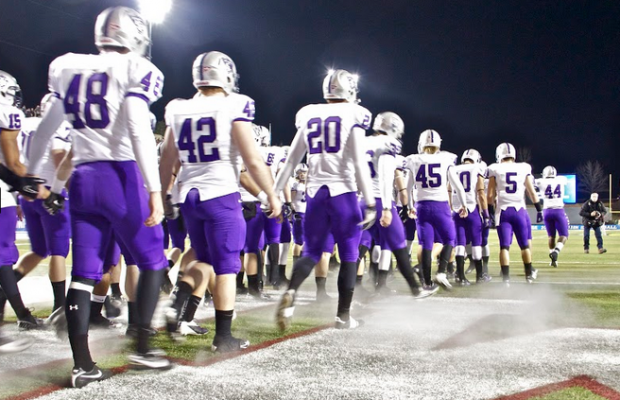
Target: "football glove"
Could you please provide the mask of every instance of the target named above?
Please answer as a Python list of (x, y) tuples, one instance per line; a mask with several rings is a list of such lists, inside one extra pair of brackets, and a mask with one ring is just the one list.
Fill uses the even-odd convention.
[(377, 214), (376, 206), (366, 206), (365, 210), (364, 211), (364, 220), (358, 225), (361, 225), (363, 230), (367, 230), (373, 226), (375, 222)]
[(289, 219), (293, 213), (291, 203), (289, 202), (287, 202), (283, 204), (282, 211), (282, 215), (285, 219)]
[(36, 199), (39, 192), (38, 186), (46, 182), (45, 180), (37, 177), (20, 177), (10, 170), (5, 165), (0, 164), (0, 179), (9, 184), (9, 192), (18, 191), (21, 195), (30, 199)]
[(483, 228), (490, 228), (491, 226), (491, 218), (488, 210), (483, 210), (482, 214), (483, 222)]
[(409, 219), (409, 210), (407, 205), (403, 205), (400, 211), (399, 212), (399, 216), (403, 223), (407, 223)]
[(164, 215), (166, 219), (171, 220), (175, 220), (179, 218), (180, 212), (180, 208), (178, 204), (173, 204), (172, 199), (172, 197), (169, 193), (166, 197), (164, 204)]
[(542, 223), (543, 221), (543, 213), (539, 211), (540, 212), (537, 212), (536, 222), (538, 223)]
[(64, 210), (65, 197), (61, 194), (50, 192), (49, 196), (43, 201), (43, 207), (49, 214), (53, 216)]
[(296, 221), (301, 221), (302, 219), (302, 215), (300, 213), (294, 212), (293, 215), (293, 220)]

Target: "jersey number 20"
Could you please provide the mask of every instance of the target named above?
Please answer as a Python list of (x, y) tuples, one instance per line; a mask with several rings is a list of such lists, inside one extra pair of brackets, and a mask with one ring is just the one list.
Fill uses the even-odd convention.
[(309, 153), (312, 154), (322, 153), (324, 151), (328, 153), (336, 153), (340, 150), (341, 144), (341, 118), (332, 116), (323, 120), (320, 118), (313, 118), (309, 120), (307, 124), (308, 132), (308, 137)]

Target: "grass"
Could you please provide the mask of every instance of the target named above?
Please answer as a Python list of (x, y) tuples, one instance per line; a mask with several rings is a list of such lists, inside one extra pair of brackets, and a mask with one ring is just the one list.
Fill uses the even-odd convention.
[[(515, 287), (539, 292), (546, 287), (565, 310), (578, 309), (590, 318), (580, 319), (557, 319), (558, 326), (574, 326), (620, 328), (620, 274), (620, 234), (615, 232), (604, 238), (608, 253), (601, 255), (595, 253), (583, 254), (580, 232), (573, 231), (568, 243), (560, 255), (559, 268), (549, 267), (546, 233), (534, 230), (533, 247), (534, 265), (539, 271), (538, 284), (528, 287), (524, 285), (524, 274), (519, 251), (515, 243), (511, 251), (511, 277)], [(234, 335), (248, 339), (254, 345), (333, 322), (335, 304), (326, 309), (310, 304), (297, 307), (294, 322), (290, 329), (283, 333), (276, 329), (273, 319), (274, 307), (265, 307), (241, 313), (233, 325)], [(182, 342), (176, 342), (163, 333), (158, 334), (154, 340), (154, 345), (166, 350), (170, 357), (191, 362), (203, 362), (214, 356), (209, 350), (215, 329), (213, 321), (205, 321), (203, 325), (211, 329), (207, 337), (190, 337)], [(490, 273), (495, 280), (487, 285), (473, 285), (467, 288), (456, 288), (451, 292), (442, 292), (437, 296), (467, 298), (511, 298), (522, 290), (504, 290), (498, 278), (500, 269), (497, 260), (498, 249), (496, 232), (491, 231), (491, 252)], [(29, 391), (50, 384), (66, 384), (71, 362), (67, 362), (48, 371), (35, 372), (26, 376), (12, 377), (9, 383), (0, 386), (0, 399)], [(552, 394), (534, 398), (542, 400), (568, 399), (591, 400), (602, 398), (582, 388), (570, 388)], [(127, 362), (124, 354), (111, 354), (98, 359), (98, 365), (106, 368), (121, 367)], [(396, 274), (395, 279), (389, 285), (403, 293), (407, 292), (404, 280)], [(336, 275), (330, 273), (327, 291), (336, 292)], [(28, 242), (20, 239), (18, 246), (21, 254), (30, 250)], [(314, 279), (309, 278), (301, 289), (314, 290)], [(41, 309), (34, 314), (40, 318), (49, 315), (52, 309)], [(47, 268), (40, 266), (32, 274), (42, 276), (47, 274)], [(71, 255), (66, 262), (71, 265)], [(15, 318), (7, 316), (8, 321)], [(289, 259), (289, 277), (291, 272)]]

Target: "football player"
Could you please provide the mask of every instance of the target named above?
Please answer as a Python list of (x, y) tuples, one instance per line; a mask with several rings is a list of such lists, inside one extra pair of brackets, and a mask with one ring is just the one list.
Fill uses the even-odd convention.
[(497, 229), (500, 245), (500, 260), (503, 282), (508, 286), (510, 281), (509, 266), (509, 250), (514, 234), (520, 247), (527, 283), (533, 283), (537, 276), (537, 270), (532, 267), (532, 259), (529, 241), (529, 236), (531, 232), (531, 227), (527, 213), (524, 196), (526, 192), (537, 209), (537, 223), (543, 222), (542, 207), (534, 187), (531, 174), (531, 166), (526, 163), (516, 163), (516, 151), (513, 145), (509, 143), (502, 143), (496, 149), (496, 163), (488, 166), (489, 184), (487, 196), (488, 204), (496, 204), (496, 213)]
[(303, 233), (303, 225), (305, 217), (306, 207), (306, 181), (308, 170), (307, 164), (301, 163), (294, 169), (295, 182), (291, 185), (291, 193), (293, 213), (293, 238), (294, 242), (293, 253), (293, 262), (295, 263), (301, 255), (304, 242)]
[(149, 345), (150, 325), (157, 303), (164, 272), (167, 265), (163, 250), (161, 185), (157, 173), (156, 149), (149, 123), (149, 105), (161, 97), (163, 74), (145, 56), (150, 40), (148, 25), (135, 10), (125, 7), (111, 7), (99, 14), (95, 24), (95, 43), (100, 51), (99, 55), (67, 54), (55, 59), (50, 66), (49, 85), (55, 96), (31, 143), (29, 174), (40, 174), (42, 159), (50, 139), (64, 118), (73, 126), (73, 163), (75, 167), (69, 192), (73, 242), (73, 260), (72, 279), (66, 301), (66, 316), (75, 366), (72, 372), (72, 386), (79, 387), (109, 377), (109, 372), (100, 370), (92, 360), (88, 344), (88, 326), (91, 293), (95, 284), (101, 279), (105, 251), (114, 234), (125, 244), (141, 271), (136, 295), (139, 324), (136, 352), (128, 357), (131, 364), (142, 368), (163, 369), (172, 366), (159, 350), (152, 350)]
[[(19, 324), (24, 328), (31, 327), (37, 327), (38, 323), (24, 305), (17, 285), (17, 281), (12, 266), (17, 260), (18, 252), (15, 242), (16, 237), (17, 205), (14, 197), (9, 193), (10, 189), (22, 191), (31, 198), (35, 197), (37, 182), (43, 181), (23, 178), (26, 174), (26, 167), (21, 163), (17, 139), (24, 116), (19, 107), (21, 103), (21, 90), (15, 78), (4, 71), (0, 71), (0, 205), (1, 209), (0, 216), (0, 269), (0, 287), (17, 315)], [(13, 339), (0, 333), (0, 353), (22, 351), (29, 347), (33, 343), (28, 338)], [(3, 319), (4, 306), (0, 310), (0, 320)]]
[(249, 344), (248, 340), (232, 337), (231, 326), (234, 311), (236, 278), (241, 266), (239, 256), (245, 241), (245, 223), (240, 205), (239, 172), (243, 163), (254, 180), (264, 192), (271, 210), (270, 217), (278, 217), (281, 211), (281, 203), (273, 188), (273, 179), (254, 142), (251, 122), (255, 115), (254, 101), (247, 96), (238, 94), (236, 67), (231, 58), (221, 52), (214, 51), (198, 55), (193, 65), (193, 82), (199, 94), (190, 100), (176, 99), (166, 106), (166, 123), (168, 127), (162, 149), (160, 172), (163, 186), (168, 186), (172, 175), (172, 168), (179, 160), (182, 166), (179, 172), (181, 209), (186, 218), (188, 232), (199, 263), (212, 264), (216, 275), (216, 283), (213, 293), (216, 331), (211, 350), (218, 352), (229, 352), (247, 348)]
[[(26, 227), (31, 244), (32, 251), (22, 256), (17, 264), (16, 269), (23, 277), (31, 271), (46, 257), (51, 256), (49, 264), (49, 275), (54, 295), (53, 311), (65, 306), (66, 257), (69, 251), (70, 229), (68, 203), (66, 202), (63, 210), (59, 210), (55, 215), (51, 215), (45, 210), (43, 200), (36, 200), (32, 202), (22, 199), (21, 205), (26, 221)], [(67, 121), (63, 123), (54, 135), (44, 156), (41, 178), (47, 181), (49, 190), (55, 175), (56, 170), (71, 148), (71, 128)], [(22, 147), (22, 155), (25, 165), (29, 165), (29, 145), (36, 130), (41, 120), (38, 116), (25, 119), (20, 136)], [(40, 104), (41, 113), (44, 117), (53, 94), (46, 94)], [(60, 192), (64, 199), (67, 195), (66, 191), (63, 187)]]
[[(379, 294), (387, 292), (386, 282), (393, 252), (396, 259), (397, 267), (407, 282), (414, 297), (419, 298), (427, 297), (435, 293), (438, 288), (434, 290), (425, 290), (420, 288), (414, 277), (410, 262), (405, 236), (404, 226), (398, 215), (393, 197), (394, 180), (397, 167), (395, 155), (400, 153), (401, 147), (400, 139), (404, 133), (404, 123), (398, 115), (392, 112), (384, 112), (378, 114), (373, 125), (374, 134), (366, 139), (367, 153), (370, 157), (369, 164), (376, 204), (382, 211), (381, 217), (371, 229), (375, 231), (375, 240), (381, 248), (381, 254), (379, 260), (378, 278), (376, 290)], [(407, 199), (403, 196), (403, 200), (407, 204)], [(399, 187), (399, 190), (406, 189), (406, 187)]]
[[(308, 180), (306, 187), (307, 208), (304, 224), (304, 243), (303, 256), (294, 264), (292, 277), (287, 291), (281, 297), (277, 313), (277, 322), (280, 329), (285, 329), (290, 323), (294, 309), (295, 293), (321, 258), (327, 239), (327, 233), (331, 231), (338, 246), (341, 263), (338, 280), (339, 299), (335, 327), (339, 329), (355, 329), (361, 323), (350, 316), (350, 308), (354, 290), (357, 269), (356, 265), (362, 226), (367, 228), (374, 223), (376, 211), (369, 169), (364, 157), (363, 140), (371, 120), (371, 112), (357, 104), (357, 78), (344, 69), (328, 73), (323, 82), (323, 96), (328, 104), (314, 104), (303, 107), (296, 115), (297, 133), (292, 143), (287, 161), (276, 181), (276, 192), (282, 190), (295, 167), (307, 152)], [(363, 194), (367, 207), (362, 218), (356, 195), (358, 188)]]
[[(559, 254), (567, 241), (569, 233), (568, 226), (568, 219), (564, 210), (564, 197), (566, 181), (565, 177), (557, 175), (556, 169), (552, 166), (548, 166), (543, 169), (542, 178), (534, 182), (543, 196), (543, 214), (545, 226), (548, 234), (549, 256), (551, 260), (550, 265), (557, 268), (557, 263)], [(556, 242), (556, 234), (559, 236)]]
[(468, 214), (463, 187), (454, 169), (457, 156), (451, 152), (440, 151), (441, 143), (441, 138), (436, 131), (429, 129), (421, 133), (419, 138), (417, 155), (411, 155), (406, 158), (410, 176), (408, 183), (408, 193), (412, 192), (415, 181), (416, 201), (414, 210), (413, 195), (409, 203), (409, 216), (413, 218), (417, 216), (418, 241), (422, 247), (421, 259), (422, 271), (426, 285), (432, 285), (431, 278), (432, 253), (435, 240), (443, 245), (439, 257), (439, 266), (434, 281), (449, 291), (452, 287), (447, 278), (446, 270), (456, 239), (455, 227), (451, 217), (447, 187), (449, 182), (462, 205), (457, 212), (460, 218), (466, 218)]
[[(457, 195), (452, 196), (453, 219), (457, 235), (455, 252), (456, 260), (456, 283), (466, 287), (469, 283), (465, 276), (464, 266), (466, 252), (465, 245), (470, 241), (472, 248), (472, 258), (475, 265), (477, 283), (489, 282), (490, 277), (483, 274), (482, 255), (482, 227), (489, 224), (489, 216), (484, 187), (484, 177), (486, 173), (486, 167), (482, 165), (480, 153), (474, 149), (467, 149), (462, 156), (460, 165), (454, 167), (455, 172), (464, 188), (466, 204), (461, 204)], [(463, 205), (468, 209), (468, 218), (461, 218), (458, 212)]]

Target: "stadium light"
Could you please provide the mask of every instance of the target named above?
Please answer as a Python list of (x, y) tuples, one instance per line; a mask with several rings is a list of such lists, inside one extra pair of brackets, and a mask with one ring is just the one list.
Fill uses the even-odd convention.
[(172, 8), (172, 0), (138, 0), (138, 4), (140, 11), (141, 15), (148, 20), (150, 24), (160, 24), (164, 21), (165, 17)]

